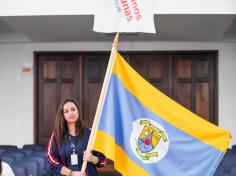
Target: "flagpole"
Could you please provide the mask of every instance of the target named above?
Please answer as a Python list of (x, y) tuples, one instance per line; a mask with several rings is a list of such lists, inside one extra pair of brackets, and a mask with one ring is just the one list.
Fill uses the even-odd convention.
[[(98, 125), (100, 120), (101, 112), (105, 99), (108, 87), (112, 72), (112, 70), (116, 56), (116, 53), (118, 45), (119, 33), (116, 33), (116, 35), (113, 44), (112, 49), (109, 60), (105, 76), (101, 92), (96, 111), (92, 128), (89, 140), (86, 151), (91, 151), (93, 147), (95, 140), (96, 133), (98, 128)], [(85, 172), (87, 165), (87, 161), (83, 161), (81, 172)]]

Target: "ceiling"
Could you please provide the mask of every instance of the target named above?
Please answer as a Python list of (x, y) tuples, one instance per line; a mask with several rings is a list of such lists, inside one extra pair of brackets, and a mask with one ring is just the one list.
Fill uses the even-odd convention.
[[(110, 41), (113, 36), (112, 34), (108, 34), (93, 32), (93, 15), (75, 15), (71, 16), (29, 16), (7, 17), (0, 17), (0, 43), (34, 42), (66, 42), (101, 41)], [(122, 40), (131, 41), (197, 41), (220, 42), (236, 42), (236, 15), (155, 15), (154, 19), (157, 33), (155, 34), (133, 33), (127, 33), (121, 34)]]

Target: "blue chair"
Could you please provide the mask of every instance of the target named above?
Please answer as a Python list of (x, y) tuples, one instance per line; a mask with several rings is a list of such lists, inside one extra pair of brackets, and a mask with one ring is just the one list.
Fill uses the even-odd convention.
[(225, 172), (223, 176), (232, 176), (230, 174), (226, 173)]
[(215, 174), (218, 173), (224, 173), (224, 169), (223, 166), (219, 165), (216, 170), (215, 173)]
[(43, 151), (39, 152), (34, 152), (33, 155), (35, 156), (39, 156), (43, 157), (46, 163), (48, 162), (47, 157), (47, 152), (41, 152)]
[(233, 169), (232, 168), (236, 167), (236, 160), (234, 159), (230, 160), (225, 160), (223, 163), (224, 171), (225, 169), (226, 173), (231, 173), (229, 172)]
[(32, 155), (34, 156), (39, 157), (44, 159), (46, 174), (46, 176), (51, 176), (52, 175), (52, 171), (51, 170), (48, 166), (48, 164), (47, 153), (45, 152), (37, 152)]
[(230, 175), (232, 176), (236, 176), (236, 166), (232, 168), (230, 172)]
[(1, 160), (9, 164), (9, 165), (13, 165), (15, 161), (14, 157), (8, 156), (1, 156)]
[(30, 149), (26, 149), (25, 147), (25, 149), (23, 148), (21, 149), (20, 149), (17, 151), (24, 153), (25, 156), (29, 156), (33, 154), (34, 152), (34, 151)]
[(28, 156), (24, 157), (24, 160), (33, 161), (34, 161), (38, 164), (38, 168), (39, 174), (41, 176), (46, 174), (46, 164), (44, 158), (41, 156), (37, 156), (31, 155), (33, 156)]
[(223, 173), (219, 173), (217, 172), (213, 175), (216, 176), (223, 176), (225, 174)]
[(1, 154), (7, 152), (7, 150), (5, 149), (1, 149), (0, 147), (0, 157), (1, 155)]
[(24, 153), (16, 151), (9, 151), (11, 152), (7, 152), (3, 154), (2, 155), (2, 156), (6, 156), (13, 157), (15, 161), (21, 161), (22, 159), (25, 155)]
[(37, 163), (37, 162), (30, 160), (21, 160), (23, 161), (19, 161), (15, 163), (24, 168), (25, 168), (26, 172), (26, 175), (29, 176), (29, 175), (36, 176), (42, 176), (40, 175), (39, 174), (39, 169), (38, 169), (39, 167)]
[(218, 172), (220, 173), (215, 173), (214, 176), (232, 176), (226, 173)]
[(15, 175), (16, 176), (26, 176), (26, 169), (22, 166), (18, 164), (14, 163), (16, 164), (14, 164), (11, 166), (13, 171)]
[(17, 150), (19, 148), (17, 146), (13, 145), (0, 145), (0, 149), (6, 149), (7, 151), (10, 150)]
[(24, 149), (28, 149), (36, 151), (41, 151), (45, 149), (46, 148), (42, 145), (38, 144), (26, 144), (28, 145), (24, 145), (23, 148)]

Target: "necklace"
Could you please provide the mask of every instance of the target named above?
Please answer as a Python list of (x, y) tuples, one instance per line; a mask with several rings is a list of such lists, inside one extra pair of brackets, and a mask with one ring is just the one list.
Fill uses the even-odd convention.
[(75, 154), (75, 150), (77, 142), (77, 139), (75, 143), (73, 141), (70, 135), (69, 134), (69, 138), (71, 145), (70, 145), (72, 149), (73, 153), (74, 154)]

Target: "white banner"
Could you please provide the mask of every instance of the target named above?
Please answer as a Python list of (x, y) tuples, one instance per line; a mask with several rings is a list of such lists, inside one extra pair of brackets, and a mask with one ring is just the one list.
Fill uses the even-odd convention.
[(95, 14), (93, 30), (97, 32), (111, 33), (114, 32), (136, 32), (155, 33), (154, 14), (153, 12), (155, 7), (154, 2), (156, 0), (97, 0), (97, 10)]

